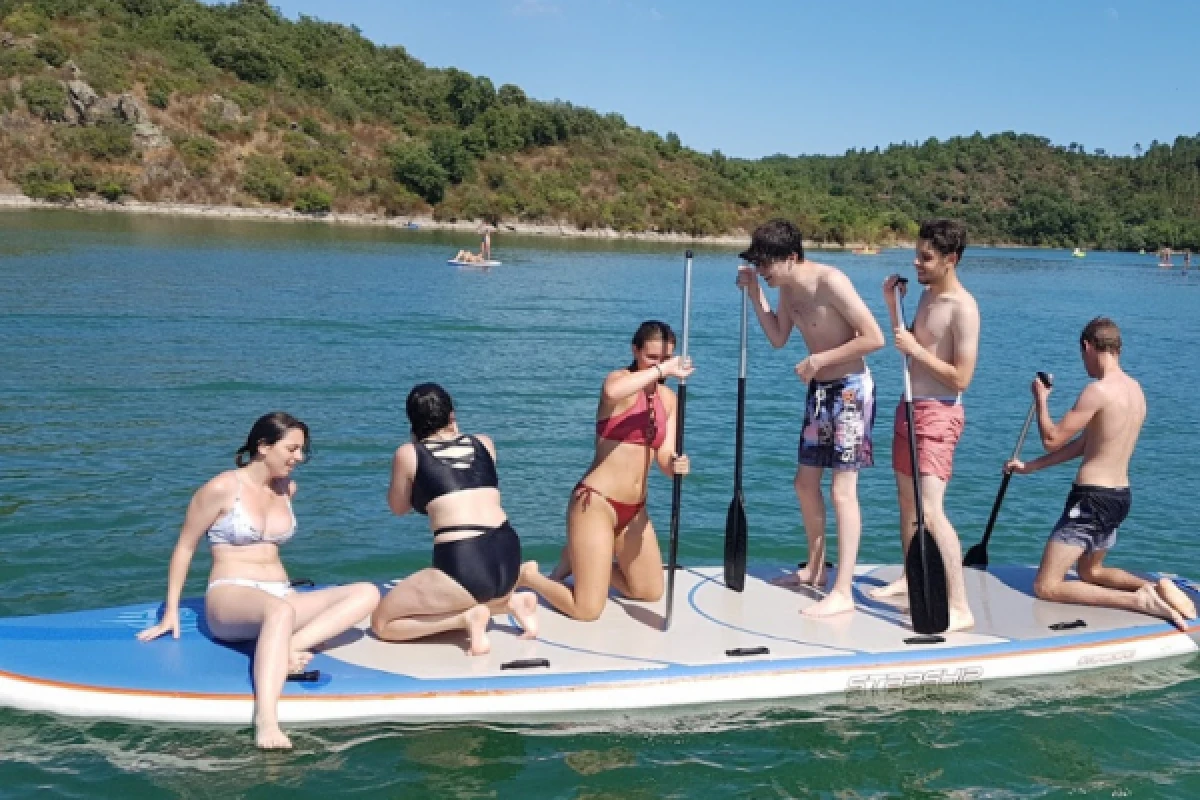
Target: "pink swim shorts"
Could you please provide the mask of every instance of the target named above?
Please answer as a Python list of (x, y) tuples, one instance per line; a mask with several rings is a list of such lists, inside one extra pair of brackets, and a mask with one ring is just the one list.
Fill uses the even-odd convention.
[[(963, 432), (965, 424), (965, 412), (961, 404), (934, 399), (921, 399), (914, 401), (914, 412), (919, 470), (922, 475), (931, 475), (948, 482), (952, 476), (954, 452)], [(892, 464), (895, 472), (911, 477), (912, 471), (905, 403), (901, 401), (896, 408), (892, 454)]]

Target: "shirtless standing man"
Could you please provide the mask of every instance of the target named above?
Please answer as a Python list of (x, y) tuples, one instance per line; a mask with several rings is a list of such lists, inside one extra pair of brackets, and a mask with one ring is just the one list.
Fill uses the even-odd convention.
[[(793, 326), (801, 331), (810, 355), (794, 367), (798, 377), (808, 385), (795, 485), (808, 540), (808, 562), (796, 575), (799, 582), (821, 588), (825, 582), (826, 510), (820, 484), (826, 467), (833, 470), (831, 493), (837, 523), (839, 562), (835, 584), (824, 599), (803, 611), (806, 616), (823, 617), (854, 611), (852, 581), (861, 534), (861, 515), (857, 495), (858, 470), (873, 464), (872, 436), (875, 408), (875, 387), (864, 357), (885, 344), (880, 327), (845, 274), (833, 267), (805, 259), (801, 232), (787, 220), (776, 219), (762, 225), (754, 232), (750, 248), (740, 256), (755, 267), (740, 267), (736, 285), (748, 291), (758, 320), (771, 344), (778, 349), (787, 343)], [(773, 312), (755, 273), (763, 277), (769, 287), (780, 289), (778, 310)]]
[[(1054, 423), (1048, 408), (1049, 389), (1035, 379), (1033, 391), (1037, 406), (1038, 425), (1046, 454), (1026, 464), (1014, 458), (1004, 468), (1021, 475), (1083, 457), (1060, 518), (1046, 545), (1034, 586), (1035, 595), (1042, 600), (1132, 610), (1167, 620), (1184, 630), (1197, 611), (1188, 596), (1166, 577), (1155, 583), (1102, 563), (1108, 550), (1115, 544), (1119, 527), (1131, 508), (1128, 467), (1146, 415), (1146, 403), (1140, 384), (1121, 369), (1119, 360), (1122, 344), (1119, 327), (1109, 318), (1097, 317), (1087, 324), (1080, 337), (1081, 356), (1088, 374), (1092, 379), (1060, 422)], [(1066, 574), (1075, 564), (1080, 581), (1066, 581)]]
[[(894, 293), (901, 276), (891, 275), (883, 285), (897, 349), (909, 359), (914, 407), (914, 420), (925, 523), (942, 556), (946, 572), (950, 631), (968, 629), (975, 623), (966, 598), (960, 541), (943, 508), (945, 492), (952, 475), (954, 451), (966, 423), (961, 398), (976, 368), (981, 318), (974, 297), (962, 286), (956, 273), (967, 242), (967, 227), (958, 221), (941, 219), (924, 222), (919, 231), (914, 264), (918, 282), (924, 287), (910, 331), (902, 327)], [(893, 442), (893, 468), (896, 476), (904, 552), (908, 550), (916, 530), (916, 514), (905, 404), (902, 398), (896, 409)], [(871, 593), (876, 599), (907, 593), (907, 582), (902, 578)]]

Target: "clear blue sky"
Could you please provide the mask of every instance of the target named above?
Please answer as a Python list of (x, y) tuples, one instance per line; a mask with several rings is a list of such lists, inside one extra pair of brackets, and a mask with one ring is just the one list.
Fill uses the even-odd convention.
[(773, 154), (832, 153), (908, 140), (1013, 130), (1128, 155), (1135, 144), (1200, 133), (1200, 7), (1198, 0), (913, 0), (907, 3), (878, 0), (502, 0), (274, 0), (289, 18), (301, 14), (358, 26), (367, 37), (380, 44), (399, 44), (430, 66), (452, 66), (524, 88), (530, 96), (619, 112), (632, 124), (663, 133), (675, 130), (689, 147), (749, 158)]

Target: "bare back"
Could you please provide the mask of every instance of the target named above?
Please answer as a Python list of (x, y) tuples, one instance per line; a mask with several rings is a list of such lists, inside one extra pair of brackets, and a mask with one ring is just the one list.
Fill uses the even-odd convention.
[(1129, 487), (1128, 467), (1146, 416), (1146, 401), (1139, 383), (1120, 369), (1088, 386), (1084, 393), (1093, 393), (1097, 400), (1097, 408), (1085, 428), (1084, 452), (1075, 483), (1107, 487)]

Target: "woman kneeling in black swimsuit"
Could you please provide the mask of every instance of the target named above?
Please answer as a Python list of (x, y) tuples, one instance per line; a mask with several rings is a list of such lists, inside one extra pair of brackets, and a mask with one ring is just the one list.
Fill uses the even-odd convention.
[(407, 641), (454, 629), (466, 628), (471, 655), (484, 655), (491, 649), (486, 633), (492, 614), (510, 612), (524, 630), (523, 639), (536, 637), (537, 596), (529, 592), (513, 593), (521, 568), (519, 539), (501, 506), (493, 443), (490, 438), (459, 433), (450, 395), (441, 387), (431, 383), (414, 386), (407, 399), (406, 408), (414, 440), (399, 447), (394, 456), (387, 502), (394, 513), (401, 516), (411, 510), (428, 515), (434, 535), (433, 565), (400, 581), (384, 598), (372, 616), (372, 630), (379, 638), (391, 641)]

